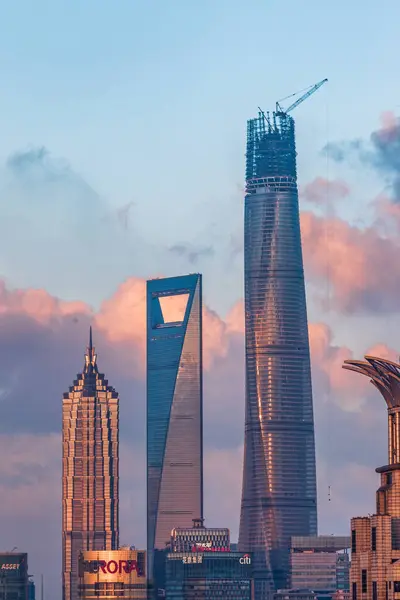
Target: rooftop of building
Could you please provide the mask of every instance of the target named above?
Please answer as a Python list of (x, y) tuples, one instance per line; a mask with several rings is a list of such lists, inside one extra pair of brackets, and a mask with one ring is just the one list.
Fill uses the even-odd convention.
[(204, 525), (204, 518), (197, 518), (193, 520), (192, 526), (186, 527), (176, 527), (171, 530), (171, 537), (175, 537), (176, 535), (189, 534), (195, 534), (200, 532), (209, 533), (216, 533), (221, 532), (222, 535), (230, 535), (230, 531), (228, 528), (218, 527), (209, 528)]
[(210, 552), (204, 551), (206, 552), (166, 552), (167, 559), (180, 560), (185, 557), (192, 557), (201, 556), (203, 560), (207, 559), (227, 559), (231, 558), (234, 559), (238, 559), (244, 557), (251, 557), (251, 552), (225, 551), (220, 551)]
[(343, 536), (323, 535), (321, 536), (295, 536), (291, 538), (291, 546), (292, 550), (298, 549), (299, 550), (322, 550), (335, 552), (339, 550), (343, 550), (349, 548), (351, 544), (350, 536)]

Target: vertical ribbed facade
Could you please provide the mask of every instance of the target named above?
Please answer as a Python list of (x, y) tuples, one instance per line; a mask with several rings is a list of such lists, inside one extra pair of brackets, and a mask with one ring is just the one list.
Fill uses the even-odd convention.
[(119, 539), (119, 396), (102, 374), (98, 372), (95, 350), (92, 344), (92, 335), (90, 330), (90, 341), (85, 358), (85, 367), (63, 398), (63, 422), (62, 427), (63, 449), (62, 474), (63, 582), (63, 600), (78, 600), (79, 569), (79, 556), (82, 551), (101, 550), (113, 550), (118, 548)]
[[(153, 549), (164, 549), (171, 536), (172, 529), (178, 527), (192, 527), (192, 519), (203, 518), (203, 460), (202, 427), (202, 278), (199, 274), (147, 281), (147, 546), (150, 554)], [(172, 322), (163, 309), (164, 302), (172, 300), (184, 305), (181, 316), (172, 317)]]
[(316, 471), (313, 411), (309, 343), (298, 202), (294, 121), (285, 113), (261, 114), (248, 122), (244, 244), (245, 252), (246, 405), (245, 414), (245, 446), (239, 546), (243, 551), (253, 551), (257, 598), (267, 597), (271, 589), (282, 589), (288, 586), (290, 537), (317, 535)]

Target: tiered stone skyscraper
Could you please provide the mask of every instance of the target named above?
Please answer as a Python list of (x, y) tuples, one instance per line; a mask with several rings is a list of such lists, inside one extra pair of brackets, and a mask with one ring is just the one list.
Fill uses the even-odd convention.
[(78, 600), (78, 564), (80, 552), (88, 550), (112, 550), (118, 548), (119, 535), (119, 400), (117, 392), (109, 386), (105, 376), (98, 371), (96, 354), (92, 342), (92, 332), (90, 328), (90, 339), (85, 358), (84, 368), (63, 398), (63, 423), (62, 427), (63, 447), (62, 480), (63, 576), (63, 600)]

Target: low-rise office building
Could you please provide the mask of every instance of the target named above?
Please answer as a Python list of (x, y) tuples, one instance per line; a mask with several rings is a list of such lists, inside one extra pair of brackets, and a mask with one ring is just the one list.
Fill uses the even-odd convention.
[(28, 557), (27, 553), (13, 552), (0, 552), (0, 600), (28, 600)]
[(254, 600), (252, 573), (252, 558), (250, 554), (223, 551), (199, 552), (171, 552), (166, 554), (166, 565), (165, 594), (168, 600), (215, 600), (215, 598), (228, 598), (232, 600)]
[(283, 589), (277, 591), (273, 596), (273, 600), (316, 600), (316, 594), (311, 590), (305, 589), (307, 590), (301, 589)]
[(319, 600), (330, 600), (337, 590), (349, 591), (349, 577), (350, 563), (348, 551), (350, 544), (350, 536), (296, 536), (291, 539), (290, 564), (291, 589), (299, 590), (312, 590)]
[(115, 600), (119, 599), (130, 600), (147, 600), (146, 552), (127, 548), (123, 548), (115, 551), (86, 551), (81, 553), (79, 559), (79, 586), (78, 590), (80, 600)]
[(230, 532), (228, 528), (205, 528), (203, 519), (194, 519), (192, 528), (174, 528), (171, 533), (170, 548), (172, 552), (230, 552)]

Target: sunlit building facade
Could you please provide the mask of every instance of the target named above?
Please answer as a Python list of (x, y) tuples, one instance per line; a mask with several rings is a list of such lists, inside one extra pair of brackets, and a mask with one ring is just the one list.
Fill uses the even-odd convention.
[(202, 399), (203, 395), (202, 374), (202, 277), (198, 273), (185, 276), (151, 280), (147, 282), (147, 548), (149, 552), (149, 576), (152, 576), (151, 556), (153, 550), (163, 550), (170, 541), (171, 532), (174, 527), (190, 527), (193, 519), (203, 518), (203, 482)]
[(79, 571), (78, 567), (80, 552), (92, 550), (113, 550), (118, 548), (119, 537), (119, 400), (117, 392), (109, 385), (105, 376), (98, 371), (97, 358), (92, 342), (92, 330), (85, 358), (84, 368), (63, 398), (63, 424), (62, 428), (63, 444), (62, 476), (63, 578), (63, 600), (77, 600), (78, 596)]
[(146, 552), (124, 548), (112, 551), (87, 551), (80, 554), (79, 563), (79, 600), (147, 600), (146, 559)]
[(260, 114), (248, 122), (246, 164), (246, 188), (244, 225), (245, 282), (246, 385), (245, 442), (239, 549), (253, 552), (256, 597), (266, 598), (272, 590), (289, 588), (289, 553), (291, 536), (317, 535), (317, 498), (313, 406), (305, 288), (299, 219), (294, 121), (287, 113)]
[(380, 476), (380, 486), (376, 493), (376, 513), (365, 517), (356, 517), (351, 520), (351, 551), (350, 592), (351, 600), (400, 600), (400, 364), (384, 359), (366, 356), (365, 361), (349, 360), (345, 361), (344, 368), (367, 376), (382, 395), (387, 405), (388, 413), (388, 464), (375, 470)]

